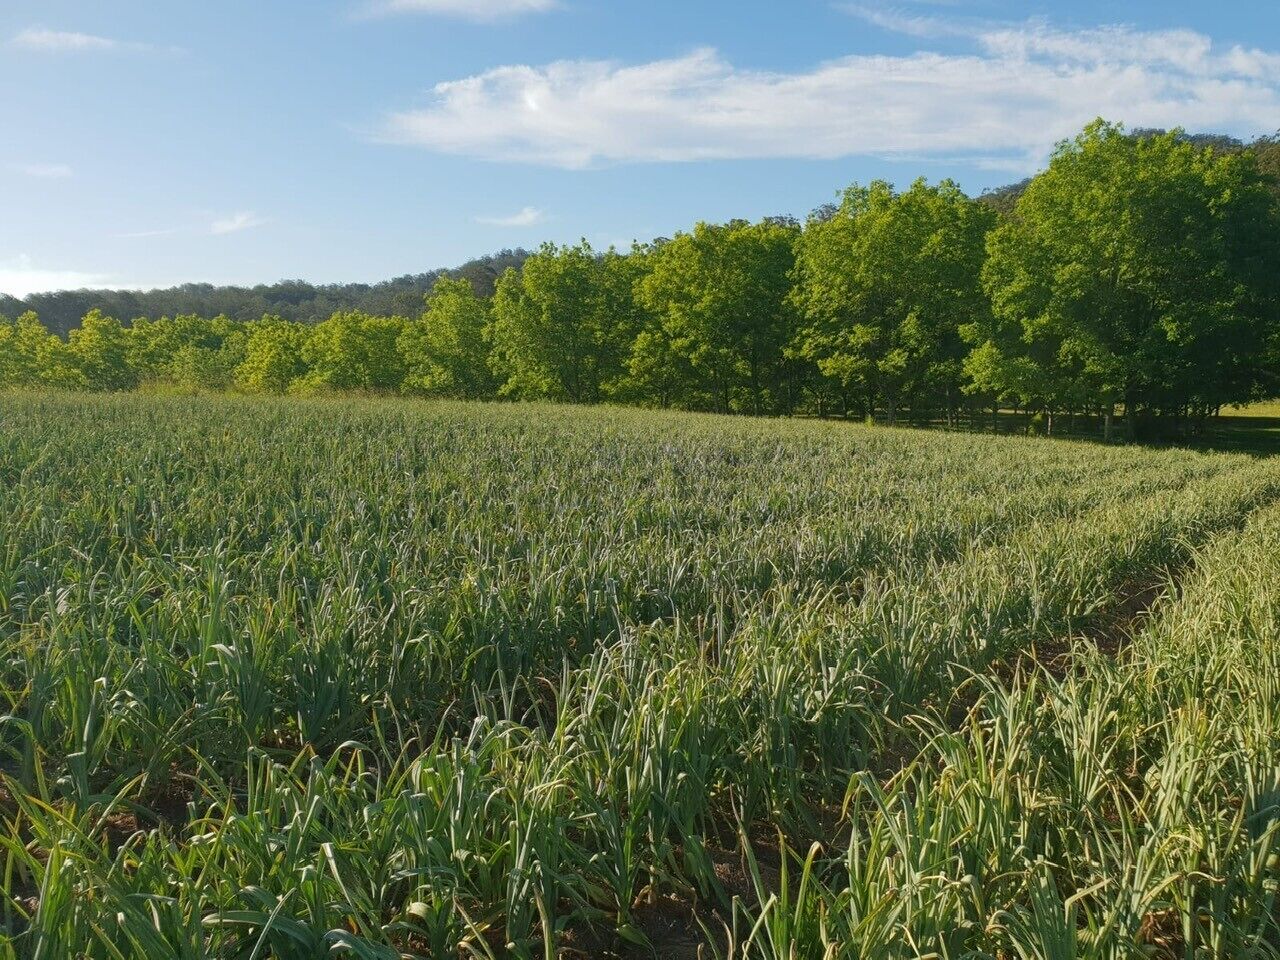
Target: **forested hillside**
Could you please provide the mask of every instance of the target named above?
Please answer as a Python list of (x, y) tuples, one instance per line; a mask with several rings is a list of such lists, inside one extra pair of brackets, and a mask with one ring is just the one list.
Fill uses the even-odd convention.
[(505, 249), (494, 254), (474, 259), (456, 268), (433, 270), (373, 284), (352, 283), (319, 285), (296, 279), (247, 287), (191, 283), (171, 288), (148, 291), (116, 290), (80, 290), (33, 294), (22, 300), (0, 293), (0, 314), (15, 317), (29, 310), (37, 313), (49, 329), (65, 336), (89, 311), (96, 309), (112, 316), (130, 319), (185, 315), (222, 316), (237, 320), (251, 320), (268, 314), (299, 322), (318, 322), (343, 309), (382, 314), (416, 313), (437, 280), (444, 276), (469, 280), (480, 295), (491, 296), (496, 280), (507, 267), (519, 268), (529, 253), (521, 249)]
[[(954, 182), (854, 185), (802, 224), (787, 218), (708, 224), (625, 251), (546, 244), (534, 254), (509, 250), (458, 269), (362, 287), (181, 288), (149, 294), (57, 294), (15, 305), (26, 313), (0, 324), (0, 385), (126, 390), (147, 384), (263, 393), (378, 392), (469, 399), (541, 399), (779, 415), (805, 413), (954, 422), (1020, 409), (1048, 434), (1083, 421), (1111, 436), (1117, 414), (1131, 437), (1148, 428), (1183, 432), (1223, 405), (1280, 396), (1280, 145), (1125, 129), (1099, 120), (1057, 150), (1045, 172), (996, 196), (971, 199)], [(88, 308), (80, 325), (59, 336), (81, 308)]]

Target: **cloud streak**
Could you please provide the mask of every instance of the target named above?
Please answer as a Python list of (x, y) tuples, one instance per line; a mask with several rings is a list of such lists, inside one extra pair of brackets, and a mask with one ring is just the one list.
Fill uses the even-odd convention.
[(26, 176), (39, 179), (65, 179), (73, 176), (73, 170), (69, 165), (60, 163), (18, 163), (12, 165), (12, 169)]
[(379, 13), (421, 13), (465, 19), (478, 22), (489, 22), (516, 17), (521, 15), (547, 12), (559, 6), (558, 0), (385, 0), (374, 8)]
[[(903, 56), (853, 55), (796, 73), (740, 69), (709, 47), (672, 59), (629, 65), (605, 61), (563, 60), (543, 66), (511, 65), (435, 85), (425, 106), (390, 114), (379, 131), (381, 139), (449, 154), (574, 169), (609, 164), (759, 158), (831, 159), (855, 155), (933, 157), (1028, 171), (1041, 163), (1053, 145), (1098, 115), (1138, 126), (1180, 126), (1249, 135), (1273, 130), (1280, 112), (1280, 53), (1240, 47), (1219, 50), (1207, 37), (1189, 30), (1141, 31), (1121, 25), (1065, 32), (1036, 21), (1009, 26), (949, 27), (972, 47), (961, 53), (921, 51)], [(941, 29), (936, 21), (913, 18), (897, 25), (914, 34)]]
[(156, 53), (179, 55), (185, 51), (179, 47), (160, 47), (147, 43), (121, 40), (82, 32), (56, 30), (34, 25), (20, 31), (8, 40), (9, 47), (34, 53), (55, 54), (99, 53)]
[(210, 232), (214, 235), (228, 235), (266, 224), (267, 220), (250, 211), (241, 211), (227, 217), (215, 219), (210, 226)]
[(508, 216), (491, 217), (481, 216), (476, 218), (477, 223), (494, 226), (505, 227), (530, 227), (544, 222), (546, 218), (544, 213), (541, 209), (530, 206), (526, 206), (516, 213)]
[(41, 27), (30, 27), (19, 32), (10, 41), (11, 45), (27, 50), (43, 52), (86, 52), (115, 50), (121, 46), (120, 42), (109, 38), (80, 32), (53, 30)]
[(179, 232), (176, 228), (161, 228), (157, 229), (117, 233), (112, 236), (118, 239), (133, 239), (150, 238), (173, 235)]
[(934, 16), (904, 13), (893, 9), (884, 9), (851, 3), (840, 5), (840, 9), (884, 30), (916, 37), (930, 39), (947, 36), (972, 35), (973, 31), (964, 24)]

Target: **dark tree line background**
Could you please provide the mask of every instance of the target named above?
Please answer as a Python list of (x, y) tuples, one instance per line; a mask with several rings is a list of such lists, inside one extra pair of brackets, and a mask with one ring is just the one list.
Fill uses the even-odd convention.
[(0, 292), (0, 315), (15, 317), (27, 311), (35, 311), (49, 330), (62, 336), (80, 325), (82, 318), (95, 308), (107, 315), (131, 319), (186, 315), (219, 316), (246, 321), (270, 315), (298, 322), (317, 323), (337, 312), (355, 310), (378, 315), (406, 315), (418, 313), (425, 297), (442, 277), (468, 280), (480, 296), (491, 296), (497, 280), (508, 267), (520, 268), (530, 252), (516, 247), (468, 261), (459, 267), (403, 276), (377, 283), (314, 284), (301, 280), (287, 280), (248, 287), (190, 283), (171, 288), (148, 291), (89, 289), (34, 294), (21, 300)]

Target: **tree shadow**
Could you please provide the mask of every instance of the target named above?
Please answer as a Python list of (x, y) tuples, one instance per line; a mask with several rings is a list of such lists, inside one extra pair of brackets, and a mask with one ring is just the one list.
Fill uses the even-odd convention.
[[(1014, 437), (1036, 437), (1113, 446), (1125, 445), (1161, 449), (1188, 449), (1209, 452), (1227, 452), (1263, 458), (1280, 455), (1280, 416), (1242, 415), (1221, 415), (1208, 419), (1198, 430), (1174, 433), (1161, 421), (1144, 421), (1134, 439), (1126, 438), (1123, 422), (1117, 422), (1111, 442), (1104, 440), (1100, 424), (1093, 423), (1096, 418), (1080, 418), (1073, 423), (1063, 416), (1051, 434), (1046, 433), (1044, 420), (1032, 419), (1025, 414), (1001, 411), (993, 424), (990, 413), (981, 418), (973, 417), (951, 426), (938, 419), (902, 419), (892, 426), (944, 430)], [(877, 425), (889, 426), (878, 416), (874, 421)]]
[(1247, 454), (1262, 457), (1280, 455), (1280, 417), (1225, 415), (1212, 420), (1202, 436), (1181, 445)]

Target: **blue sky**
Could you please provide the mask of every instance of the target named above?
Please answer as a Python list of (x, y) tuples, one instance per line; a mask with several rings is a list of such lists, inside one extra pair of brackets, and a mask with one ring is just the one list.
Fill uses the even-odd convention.
[(998, 0), (878, 3), (809, 0), (349, 0), (6, 0), (0, 10), (0, 289), (14, 294), (85, 285), (148, 287), (183, 282), (372, 281), (448, 265), (504, 247), (586, 238), (599, 247), (672, 233), (699, 220), (805, 213), (853, 181), (954, 177), (972, 192), (1020, 178), (1041, 165), (1053, 143), (1098, 114), (1136, 126), (1175, 125), (1248, 137), (1280, 129), (1280, 5), (1241, 2), (1015, 3)]

